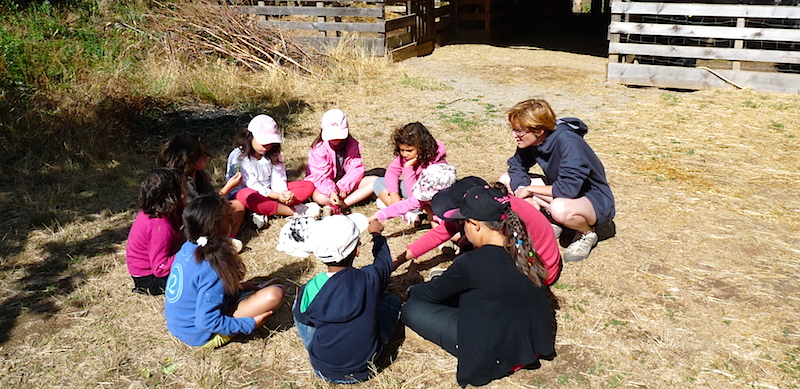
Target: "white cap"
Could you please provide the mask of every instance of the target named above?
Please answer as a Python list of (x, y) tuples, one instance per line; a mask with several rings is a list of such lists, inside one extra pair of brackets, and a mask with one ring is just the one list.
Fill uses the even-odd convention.
[(349, 133), (349, 129), (347, 117), (343, 111), (339, 109), (332, 109), (325, 113), (322, 118), (321, 129), (321, 136), (323, 141), (346, 139)]
[(431, 201), (435, 194), (442, 190), (451, 187), (456, 181), (458, 175), (454, 166), (447, 164), (442, 163), (430, 165), (422, 170), (417, 181), (412, 188), (412, 195), (420, 201)]
[(341, 215), (335, 215), (323, 218), (315, 224), (312, 239), (314, 248), (313, 251), (316, 257), (324, 263), (333, 263), (341, 261), (353, 252), (357, 247), (359, 235), (367, 228), (368, 224), (366, 216), (357, 212), (347, 216)]
[(282, 143), (280, 132), (274, 119), (267, 115), (258, 115), (252, 119), (248, 125), (248, 129), (252, 134), (257, 143), (264, 145), (276, 143)]

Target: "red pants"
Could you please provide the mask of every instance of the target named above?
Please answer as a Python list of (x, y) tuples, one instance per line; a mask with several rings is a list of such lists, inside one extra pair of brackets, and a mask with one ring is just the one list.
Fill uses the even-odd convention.
[[(262, 195), (253, 189), (245, 187), (240, 190), (235, 194), (235, 198), (243, 204), (248, 210), (264, 215), (274, 215), (277, 211), (278, 205), (281, 203)], [(295, 201), (290, 206), (296, 205), (304, 202), (311, 197), (315, 190), (315, 186), (311, 181), (301, 181), (287, 182), (288, 189), (295, 195)]]

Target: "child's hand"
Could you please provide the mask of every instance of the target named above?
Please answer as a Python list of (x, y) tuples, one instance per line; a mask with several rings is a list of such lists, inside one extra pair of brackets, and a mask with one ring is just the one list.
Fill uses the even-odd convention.
[(279, 197), (279, 201), (284, 204), (288, 205), (294, 202), (295, 201), (295, 197), (294, 193), (288, 190), (285, 191), (280, 193)]
[(236, 172), (226, 183), (225, 187), (231, 189), (236, 187), (240, 185), (242, 181), (242, 173), (240, 172)]
[(256, 327), (259, 327), (263, 325), (268, 317), (272, 315), (274, 311), (271, 310), (252, 318), (256, 321)]
[(414, 166), (417, 160), (416, 156), (415, 158), (409, 159), (405, 161), (404, 166), (405, 167), (409, 167)]
[(335, 205), (339, 205), (339, 204), (341, 200), (338, 193), (336, 191), (332, 191), (331, 193), (330, 191), (329, 197), (331, 201), (331, 204)]
[(530, 197), (534, 194), (532, 190), (527, 186), (523, 186), (518, 188), (514, 191), (514, 195), (519, 198), (525, 198)]
[(369, 221), (368, 230), (370, 234), (376, 233), (380, 234), (384, 229), (384, 227), (382, 223), (376, 219), (373, 219)]

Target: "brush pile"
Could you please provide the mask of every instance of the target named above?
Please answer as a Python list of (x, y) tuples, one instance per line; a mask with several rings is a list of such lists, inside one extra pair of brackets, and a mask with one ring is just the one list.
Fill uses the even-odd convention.
[(320, 59), (321, 53), (302, 46), (283, 36), (281, 32), (264, 26), (259, 23), (259, 16), (240, 13), (235, 6), (224, 3), (201, 0), (190, 2), (176, 2), (164, 4), (153, 17), (153, 27), (157, 35), (161, 36), (171, 54), (194, 56), (216, 55), (221, 58), (234, 61), (254, 72), (269, 70), (284, 72), (291, 70), (298, 70), (304, 73), (314, 74), (311, 65)]

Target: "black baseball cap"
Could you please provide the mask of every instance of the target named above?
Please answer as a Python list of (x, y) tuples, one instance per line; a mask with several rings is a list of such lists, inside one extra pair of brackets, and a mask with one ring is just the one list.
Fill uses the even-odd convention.
[(461, 200), (458, 208), (448, 211), (444, 213), (445, 219), (472, 219), (480, 221), (499, 221), (505, 219), (505, 211), (510, 205), (510, 198), (500, 190), (485, 186), (476, 186), (469, 189)]
[(467, 191), (473, 187), (487, 185), (487, 182), (481, 178), (473, 176), (468, 176), (457, 181), (451, 186), (436, 193), (431, 200), (431, 206), (434, 214), (443, 220), (454, 220), (445, 217), (445, 213), (451, 210), (458, 208), (462, 199)]

